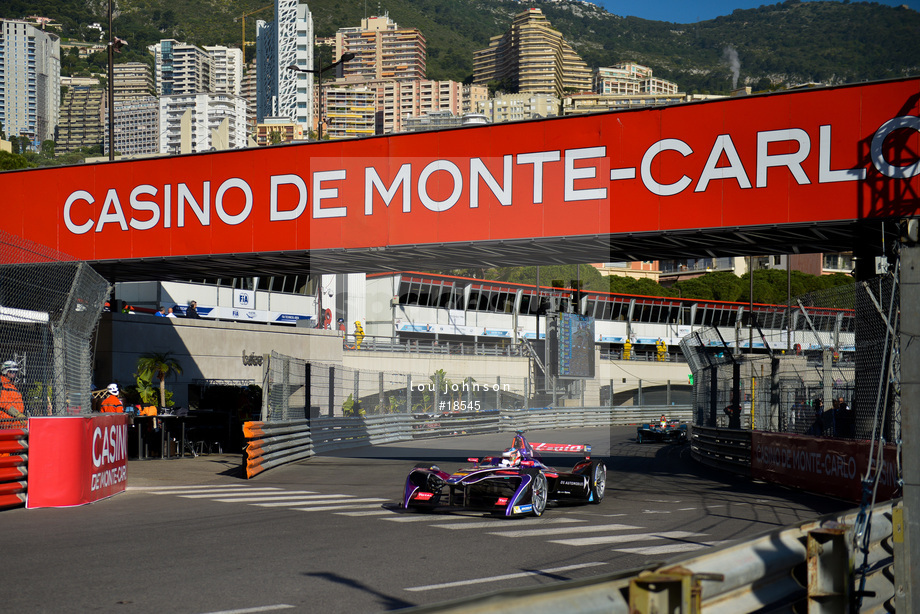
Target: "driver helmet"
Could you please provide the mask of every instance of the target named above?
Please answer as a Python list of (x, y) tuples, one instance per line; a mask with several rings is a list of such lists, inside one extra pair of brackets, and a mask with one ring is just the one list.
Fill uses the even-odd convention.
[(516, 466), (520, 465), (522, 456), (520, 450), (515, 448), (511, 448), (502, 454), (504, 458), (502, 464), (505, 466)]
[(0, 373), (5, 374), (15, 374), (19, 372), (19, 367), (15, 361), (10, 360), (3, 362), (0, 366)]
[(112, 395), (117, 396), (119, 393), (119, 389), (117, 385), (118, 384), (112, 383), (107, 386), (107, 391)]

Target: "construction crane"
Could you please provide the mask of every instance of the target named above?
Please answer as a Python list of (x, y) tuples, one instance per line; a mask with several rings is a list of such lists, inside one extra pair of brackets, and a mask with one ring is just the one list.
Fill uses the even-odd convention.
[(239, 17), (234, 19), (235, 22), (241, 19), (242, 23), (242, 46), (244, 61), (245, 62), (246, 41), (245, 36), (245, 21), (246, 17), (262, 11), (266, 9), (273, 8), (275, 4), (271, 4), (245, 13)]

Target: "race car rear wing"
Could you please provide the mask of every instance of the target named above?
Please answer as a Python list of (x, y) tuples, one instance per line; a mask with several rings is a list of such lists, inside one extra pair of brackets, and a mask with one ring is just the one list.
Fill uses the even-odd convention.
[(535, 452), (570, 453), (583, 453), (586, 460), (590, 458), (591, 448), (591, 444), (565, 444), (543, 443), (537, 443), (531, 442), (530, 444)]

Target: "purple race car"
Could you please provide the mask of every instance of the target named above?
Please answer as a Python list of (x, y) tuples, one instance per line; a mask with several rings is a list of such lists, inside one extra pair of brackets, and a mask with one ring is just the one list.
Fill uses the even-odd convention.
[[(591, 446), (587, 444), (564, 444), (530, 443), (519, 430), (515, 435), (511, 446), (500, 457), (468, 458), (475, 466), (459, 470), (451, 475), (432, 465), (419, 465), (411, 471), (406, 480), (403, 502), (403, 509), (424, 511), (445, 507), (459, 507), (490, 512), (507, 517), (522, 515), (542, 516), (549, 501), (560, 502), (600, 503), (604, 496), (606, 480), (606, 468), (602, 461), (590, 459)], [(570, 472), (562, 472), (543, 464), (539, 459), (539, 452), (568, 453), (584, 453), (584, 459), (576, 464)]]

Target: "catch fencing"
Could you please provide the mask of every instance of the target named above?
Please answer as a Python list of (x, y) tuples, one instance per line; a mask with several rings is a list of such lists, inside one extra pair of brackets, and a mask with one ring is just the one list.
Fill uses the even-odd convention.
[(92, 412), (92, 336), (110, 290), (108, 283), (87, 265), (45, 247), (0, 231), (0, 364), (5, 365), (9, 379), (2, 378), (3, 391), (0, 395), (0, 428), (21, 428), (26, 425), (20, 415), (37, 416), (85, 414)]
[[(793, 299), (790, 310), (781, 323), (770, 323), (771, 336), (760, 331), (756, 307), (748, 330), (732, 334), (714, 327), (697, 331), (681, 340), (681, 348), (694, 376), (694, 424), (715, 427), (729, 426), (725, 410), (737, 393), (742, 410), (742, 427), (756, 430), (855, 439), (872, 438), (880, 426), (889, 442), (900, 434), (900, 411), (894, 382), (898, 381), (897, 313), (898, 295), (895, 276), (886, 274), (865, 282), (815, 292)], [(856, 372), (873, 385), (855, 386)]]
[(320, 416), (339, 417), (422, 413), (427, 414), (454, 411), (483, 411), (522, 408), (529, 395), (529, 384), (525, 377), (484, 377), (453, 379), (442, 369), (426, 375), (364, 370), (359, 370), (334, 364), (310, 362), (273, 352), (265, 375), (263, 417), (269, 422)]
[(333, 417), (266, 422), (246, 422), (243, 428), (244, 436), (248, 441), (244, 453), (244, 461), (247, 477), (251, 478), (268, 469), (334, 450), (418, 439), (545, 429), (584, 427), (624, 426), (657, 421), (664, 412), (670, 419), (689, 420), (690, 406), (551, 408), (535, 410), (509, 410), (432, 415), (424, 414), (411, 415), (401, 414), (377, 415), (347, 418)]

